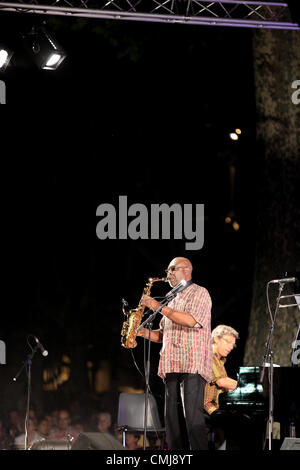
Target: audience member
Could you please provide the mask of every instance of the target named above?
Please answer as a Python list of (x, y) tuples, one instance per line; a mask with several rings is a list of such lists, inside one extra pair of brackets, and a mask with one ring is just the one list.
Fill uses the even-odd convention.
[(24, 424), (21, 419), (19, 412), (17, 409), (13, 409), (9, 411), (8, 425), (9, 433), (13, 440), (18, 436), (23, 433), (24, 433)]
[(72, 434), (71, 423), (71, 419), (69, 411), (65, 409), (58, 411), (58, 414), (57, 427), (52, 429), (49, 434), (49, 439), (58, 440), (68, 440), (73, 437)]
[(50, 415), (51, 419), (51, 430), (57, 429), (58, 425), (58, 421), (59, 409), (54, 409), (51, 413)]
[[(37, 432), (36, 427), (36, 423), (35, 419), (31, 418), (28, 418), (27, 437), (27, 448), (30, 448), (31, 445), (38, 441), (42, 440), (42, 438)], [(14, 443), (15, 448), (20, 450), (24, 450), (25, 448), (25, 431), (24, 433), (16, 437)]]
[(39, 419), (37, 425), (37, 431), (40, 436), (45, 439), (48, 438), (50, 432), (50, 428), (51, 429), (49, 420), (45, 417), (43, 417)]
[(98, 427), (99, 410), (95, 409), (92, 409), (89, 415), (88, 419), (87, 428), (88, 432), (99, 432), (97, 427)]
[(0, 418), (0, 450), (9, 450), (13, 448), (13, 445), (14, 441), (12, 437), (4, 425), (2, 418)]
[(141, 450), (143, 449), (138, 443), (140, 436), (138, 433), (128, 431), (125, 435), (125, 445), (126, 449), (131, 450)]
[(72, 424), (70, 428), (70, 433), (75, 441), (81, 432), (87, 431), (86, 430), (84, 424), (79, 420), (78, 419), (75, 421), (72, 420)]
[(29, 417), (37, 421), (37, 419), (36, 410), (34, 408), (30, 408), (28, 414)]
[(99, 432), (111, 433), (111, 423), (112, 425), (111, 414), (108, 412), (103, 412), (105, 411), (98, 413), (98, 417), (97, 430)]
[(52, 415), (49, 412), (47, 413), (42, 417), (47, 420), (49, 431), (48, 435), (52, 430), (53, 430), (57, 428), (57, 425), (54, 424)]

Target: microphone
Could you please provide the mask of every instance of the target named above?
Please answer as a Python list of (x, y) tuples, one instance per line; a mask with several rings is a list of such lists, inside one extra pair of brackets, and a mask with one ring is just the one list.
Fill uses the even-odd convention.
[(183, 279), (170, 291), (168, 295), (165, 296), (165, 299), (169, 299), (167, 298), (172, 297), (184, 289), (187, 283), (187, 281)]
[(296, 280), (296, 278), (294, 277), (290, 277), (292, 278), (277, 279), (269, 281), (269, 283), (273, 283), (277, 284), (280, 283), (284, 283), (295, 282)]
[(40, 350), (43, 356), (47, 356), (48, 354), (48, 352), (39, 341), (39, 340), (35, 335), (34, 338), (37, 344), (37, 346)]

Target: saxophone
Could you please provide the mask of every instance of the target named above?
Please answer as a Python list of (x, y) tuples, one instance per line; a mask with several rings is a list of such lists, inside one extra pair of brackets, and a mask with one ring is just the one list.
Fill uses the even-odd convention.
[[(127, 313), (125, 310), (125, 306), (123, 306), (123, 312), (126, 317), (126, 319), (123, 324), (121, 332), (121, 345), (128, 349), (136, 347), (137, 344), (136, 339), (136, 331), (140, 324), (144, 313), (145, 307), (139, 303), (137, 308), (129, 310)], [(149, 296), (153, 283), (160, 281), (162, 282), (166, 282), (169, 280), (166, 278), (149, 278), (147, 283), (143, 291), (142, 298), (145, 294)]]

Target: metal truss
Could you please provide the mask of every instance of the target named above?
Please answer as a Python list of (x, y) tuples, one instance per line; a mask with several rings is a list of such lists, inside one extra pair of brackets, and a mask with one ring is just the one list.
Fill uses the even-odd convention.
[(40, 4), (38, 0), (29, 0), (28, 4), (20, 0), (16, 3), (6, 2), (0, 2), (0, 11), (48, 15), (58, 15), (71, 17), (96, 18), (111, 20), (124, 20), (171, 23), (204, 25), (209, 26), (223, 26), (246, 28), (280, 29), (287, 30), (300, 30), (299, 24), (287, 21), (288, 4), (280, 1), (260, 1), (226, 0), (219, 1), (203, 0), (47, 0), (42, 0), (44, 4)]

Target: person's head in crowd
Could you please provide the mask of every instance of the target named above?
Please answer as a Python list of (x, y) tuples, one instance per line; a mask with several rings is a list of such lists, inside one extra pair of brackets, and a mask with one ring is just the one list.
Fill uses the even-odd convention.
[(54, 426), (52, 417), (50, 413), (48, 415), (47, 413), (44, 417), (45, 420), (47, 420), (49, 429), (51, 430), (52, 429), (57, 426)]
[(58, 409), (54, 409), (51, 413), (51, 421), (52, 419), (51, 427), (54, 428), (58, 426), (58, 419), (59, 411)]
[(43, 417), (39, 419), (37, 423), (37, 431), (40, 436), (45, 438), (48, 437), (48, 436), (50, 432), (50, 421), (45, 417)]
[(34, 408), (30, 408), (29, 411), (28, 416), (31, 418), (36, 420), (37, 419), (36, 412)]
[(28, 435), (29, 435), (33, 434), (36, 430), (37, 424), (36, 419), (34, 418), (29, 417), (28, 420), (28, 425), (27, 429), (28, 431)]
[(14, 438), (24, 432), (24, 422), (22, 422), (19, 411), (17, 409), (13, 409), (9, 411), (8, 416), (8, 424), (9, 434)]
[(126, 432), (125, 437), (125, 447), (130, 450), (134, 450), (141, 449), (141, 448), (138, 443), (140, 437), (139, 434), (138, 434), (134, 432)]
[(9, 411), (9, 421), (10, 425), (17, 425), (19, 424), (21, 420), (19, 412), (17, 409), (13, 409)]
[(110, 413), (106, 412), (100, 412), (98, 415), (98, 417), (97, 428), (99, 432), (106, 432), (106, 433), (110, 432), (110, 428), (112, 423)]
[(63, 409), (58, 412), (57, 426), (59, 430), (64, 430), (64, 431), (68, 429), (70, 425), (71, 421), (70, 414), (68, 410)]
[(85, 427), (83, 423), (81, 421), (77, 420), (73, 421), (75, 422), (72, 422), (71, 430), (72, 432), (72, 436), (75, 440), (79, 435), (79, 434), (84, 432), (85, 431)]

